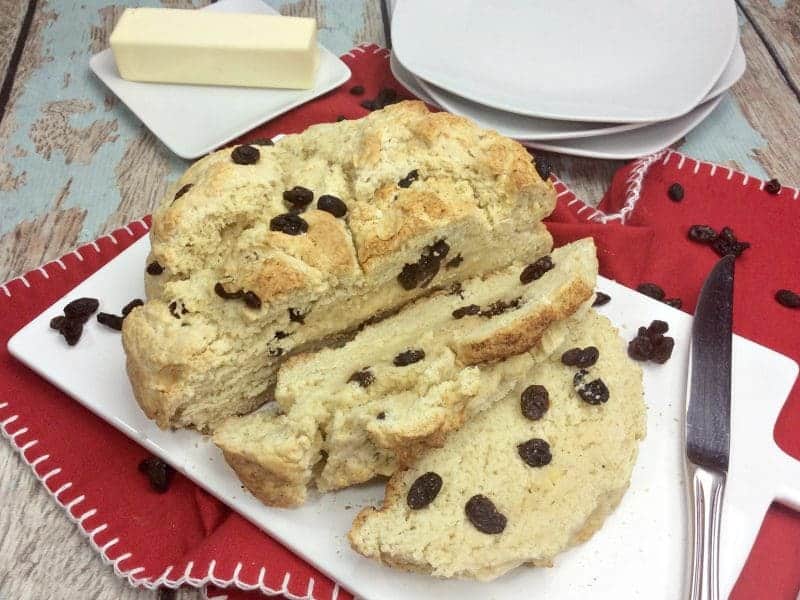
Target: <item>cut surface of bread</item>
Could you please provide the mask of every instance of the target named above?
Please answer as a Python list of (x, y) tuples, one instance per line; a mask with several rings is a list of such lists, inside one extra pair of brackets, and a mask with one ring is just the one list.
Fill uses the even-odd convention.
[(523, 146), (457, 116), (429, 112), (421, 102), (403, 102), (373, 113), (362, 119), (313, 126), (301, 134), (285, 136), (273, 145), (240, 146), (217, 151), (191, 166), (154, 212), (149, 263), (146, 274), (148, 302), (127, 317), (122, 331), (128, 371), (135, 395), (145, 413), (163, 427), (192, 426), (207, 430), (224, 417), (251, 411), (265, 400), (279, 362), (292, 352), (348, 330), (438, 288), (518, 262), (530, 262), (550, 252), (553, 242), (540, 220), (552, 211), (556, 200), (552, 182), (542, 180)]
[(516, 264), (409, 304), (396, 315), (366, 327), (346, 345), (291, 357), (279, 370), (275, 396), (281, 414), (258, 413), (228, 420), (215, 433), (214, 440), (247, 487), (265, 503), (284, 506), (302, 504), (312, 482), (320, 491), (329, 491), (367, 481), (378, 475), (388, 476), (428, 446), (442, 444), (448, 433), (459, 428), (465, 421), (505, 396), (531, 364), (532, 354), (540, 351), (549, 331), (575, 313), (592, 297), (598, 268), (593, 240), (585, 239), (555, 250), (541, 262), (551, 266), (532, 280), (522, 274), (530, 272), (528, 265)]
[[(522, 564), (549, 566), (558, 553), (590, 538), (620, 501), (629, 484), (640, 441), (645, 435), (646, 416), (640, 368), (627, 357), (622, 341), (609, 321), (592, 310), (568, 320), (566, 337), (549, 359), (530, 365), (507, 396), (480, 413), (448, 437), (443, 447), (426, 450), (410, 469), (398, 471), (388, 482), (382, 509), (365, 508), (355, 520), (349, 536), (353, 548), (362, 555), (399, 568), (449, 578), (454, 577), (490, 580)], [(580, 368), (562, 364), (561, 354), (571, 348), (598, 348), (597, 362), (576, 377)], [(547, 391), (549, 407), (525, 414), (523, 396), (528, 386), (542, 386)], [(607, 402), (587, 394), (596, 404), (587, 403), (578, 392), (595, 388), (594, 380), (601, 380), (608, 389)]]

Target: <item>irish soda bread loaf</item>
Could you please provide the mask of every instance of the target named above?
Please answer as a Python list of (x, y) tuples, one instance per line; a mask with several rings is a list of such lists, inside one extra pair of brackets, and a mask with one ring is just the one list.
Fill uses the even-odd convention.
[(542, 180), (523, 146), (447, 113), (430, 114), (420, 102), (403, 102), (375, 112), (364, 119), (312, 126), (302, 134), (286, 136), (275, 144), (230, 147), (211, 154), (190, 167), (153, 214), (152, 253), (147, 270), (148, 303), (126, 317), (123, 334), (128, 370), (136, 398), (146, 414), (163, 427), (193, 426), (207, 430), (223, 417), (249, 412), (265, 400), (279, 361), (295, 350), (306, 348), (438, 288), (521, 261), (531, 262), (550, 251), (551, 239), (539, 221), (553, 210), (555, 199), (552, 183)]
[[(350, 533), (351, 544), (357, 552), (390, 565), (443, 577), (492, 579), (521, 564), (550, 565), (558, 553), (591, 537), (619, 502), (628, 485), (640, 442), (646, 432), (641, 371), (627, 356), (617, 332), (606, 318), (589, 311), (588, 315), (571, 319), (566, 338), (550, 359), (533, 366), (517, 382), (512, 392), (451, 434), (442, 448), (428, 450), (410, 469), (397, 472), (388, 483), (382, 509), (365, 508), (356, 519)], [(596, 347), (578, 358), (587, 368), (562, 364), (562, 353), (571, 348)]]
[(281, 414), (263, 412), (231, 419), (218, 428), (213, 439), (247, 487), (266, 504), (292, 506), (303, 502), (312, 479), (322, 492), (364, 482), (378, 475), (389, 475), (426, 445), (440, 445), (447, 433), (461, 426), (465, 421), (504, 396), (531, 365), (531, 355), (516, 356), (538, 348), (547, 328), (573, 314), (592, 297), (597, 273), (595, 246), (589, 238), (558, 249), (532, 267), (514, 265), (412, 303), (393, 316), (369, 326), (343, 347), (294, 356), (280, 367), (275, 395)]

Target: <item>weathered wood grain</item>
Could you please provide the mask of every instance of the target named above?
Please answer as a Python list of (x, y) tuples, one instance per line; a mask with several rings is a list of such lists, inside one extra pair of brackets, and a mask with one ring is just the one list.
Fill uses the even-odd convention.
[(800, 101), (800, 0), (737, 0), (740, 6), (766, 44), (770, 48), (784, 75), (793, 88), (796, 95)]
[(14, 48), (17, 42), (18, 36), (27, 7), (27, 1), (11, 0), (0, 0), (0, 83), (3, 80)]

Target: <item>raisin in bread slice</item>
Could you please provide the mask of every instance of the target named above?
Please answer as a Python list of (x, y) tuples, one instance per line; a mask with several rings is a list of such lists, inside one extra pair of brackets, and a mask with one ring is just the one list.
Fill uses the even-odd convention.
[[(532, 365), (507, 397), (491, 406), (448, 437), (444, 447), (426, 451), (410, 469), (397, 472), (388, 482), (382, 509), (365, 508), (355, 520), (349, 535), (353, 549), (365, 556), (402, 569), (433, 574), (439, 577), (458, 577), (490, 580), (524, 563), (548, 567), (558, 553), (590, 538), (620, 501), (629, 484), (640, 441), (644, 437), (646, 417), (640, 368), (627, 357), (621, 338), (610, 322), (593, 311), (570, 320), (566, 339), (548, 360)], [(569, 349), (589, 347), (599, 349), (599, 355), (584, 352), (585, 370), (563, 364), (561, 354)]]
[(292, 352), (319, 345), (327, 339), (443, 286), (522, 261), (532, 261), (550, 251), (553, 241), (539, 221), (553, 209), (556, 200), (552, 182), (542, 180), (523, 146), (454, 115), (429, 112), (421, 102), (402, 102), (361, 119), (313, 126), (300, 134), (286, 136), (274, 144), (221, 149), (192, 165), (154, 211), (147, 279), (148, 302), (126, 318), (123, 331), (128, 370), (135, 396), (145, 413), (163, 427), (192, 426), (208, 430), (222, 418), (251, 411), (265, 400), (279, 362)]
[(213, 439), (249, 490), (267, 504), (287, 506), (302, 504), (311, 483), (324, 492), (367, 481), (377, 475), (389, 475), (425, 446), (441, 444), (447, 433), (461, 426), (463, 422), (504, 396), (529, 366), (531, 356), (518, 356), (540, 347), (549, 327), (575, 313), (592, 295), (598, 269), (593, 240), (585, 239), (558, 249), (532, 266), (515, 265), (412, 303), (396, 315), (366, 328), (344, 346), (291, 357), (279, 371), (275, 395), (281, 414), (261, 412), (227, 421), (216, 432)]

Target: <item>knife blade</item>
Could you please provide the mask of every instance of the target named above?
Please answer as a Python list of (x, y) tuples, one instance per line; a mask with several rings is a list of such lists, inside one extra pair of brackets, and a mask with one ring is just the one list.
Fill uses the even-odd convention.
[(730, 449), (731, 383), (733, 289), (735, 256), (726, 256), (719, 261), (708, 276), (701, 291), (694, 317), (690, 354), (690, 373), (687, 398), (686, 423), (686, 456), (691, 463), (723, 473), (727, 473)]
[(717, 263), (704, 283), (695, 312), (690, 350), (685, 432), (690, 520), (690, 537), (689, 600), (720, 600), (719, 573), (720, 535), (724, 491), (726, 483), (730, 448), (733, 285), (735, 256), (726, 256)]

